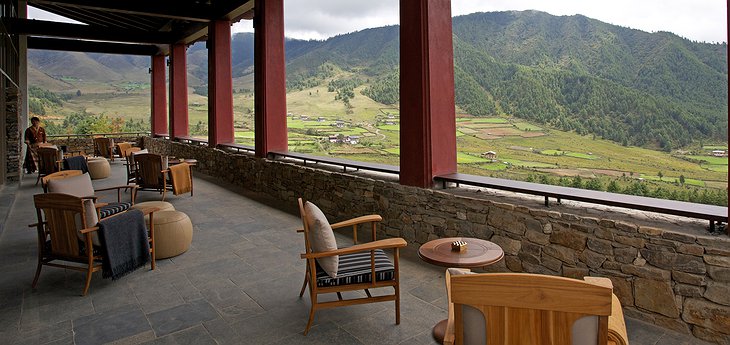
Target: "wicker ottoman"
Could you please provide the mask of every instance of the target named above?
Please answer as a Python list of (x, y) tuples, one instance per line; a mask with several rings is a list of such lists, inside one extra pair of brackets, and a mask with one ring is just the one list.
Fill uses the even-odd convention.
[(188, 216), (183, 212), (171, 210), (173, 211), (166, 211), (154, 212), (153, 220), (154, 226), (155, 248), (155, 259), (163, 259), (179, 255), (188, 250), (192, 241), (193, 229), (192, 224)]
[(111, 173), (110, 164), (105, 158), (101, 157), (89, 157), (87, 161), (89, 172), (91, 179), (101, 179), (109, 177)]

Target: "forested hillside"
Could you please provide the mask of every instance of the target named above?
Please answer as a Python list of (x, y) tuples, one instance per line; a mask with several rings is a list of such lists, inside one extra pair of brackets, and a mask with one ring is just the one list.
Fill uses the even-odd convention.
[[(608, 24), (579, 15), (559, 17), (536, 11), (479, 13), (454, 18), (456, 104), (464, 111), (474, 115), (510, 115), (582, 134), (592, 134), (624, 144), (660, 148), (667, 151), (684, 146), (695, 140), (724, 140), (727, 136), (727, 62), (726, 44), (712, 44), (693, 42), (665, 32), (649, 33)], [(289, 61), (288, 78), (290, 87), (317, 75), (318, 67), (325, 63), (332, 63), (342, 68), (361, 73), (374, 80), (363, 93), (381, 103), (393, 104), (398, 102), (398, 65), (399, 43), (398, 28), (393, 26), (337, 36), (320, 43), (310, 42), (311, 51)]]
[[(535, 11), (478, 13), (454, 18), (456, 105), (464, 112), (478, 116), (513, 116), (556, 128), (606, 138), (625, 145), (635, 145), (666, 150), (683, 147), (693, 141), (726, 141), (728, 108), (727, 45), (692, 42), (667, 32), (649, 33), (608, 24), (582, 16), (555, 16)], [(387, 26), (336, 36), (324, 41), (286, 40), (287, 86), (291, 91), (328, 83), (335, 70), (344, 70), (358, 77), (335, 82), (333, 86), (346, 96), (351, 89), (364, 84), (361, 94), (385, 105), (398, 104), (399, 27)], [(63, 77), (146, 80), (149, 58), (111, 58), (107, 55), (46, 52), (30, 53), (31, 65), (47, 75)], [(233, 77), (250, 82), (253, 71), (253, 34), (236, 34), (233, 39)], [(203, 42), (189, 47), (189, 84), (200, 94), (205, 94), (207, 78), (207, 51)], [(62, 62), (51, 54), (64, 54)]]

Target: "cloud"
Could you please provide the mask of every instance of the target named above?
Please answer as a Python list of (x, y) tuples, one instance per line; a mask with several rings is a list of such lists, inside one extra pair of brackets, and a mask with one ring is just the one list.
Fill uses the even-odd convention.
[[(557, 15), (569, 15), (580, 14), (609, 23), (650, 32), (667, 31), (696, 41), (719, 42), (727, 42), (727, 18), (726, 3), (716, 0), (616, 0), (610, 1), (554, 0), (549, 1), (539, 0), (452, 0), (452, 14), (456, 16), (476, 12), (535, 9)], [(399, 23), (399, 0), (350, 1), (336, 0), (285, 0), (285, 30), (288, 37), (304, 39), (323, 39), (336, 35), (369, 28), (395, 24)], [(233, 27), (235, 32), (245, 31), (253, 32), (250, 21), (238, 23)]]

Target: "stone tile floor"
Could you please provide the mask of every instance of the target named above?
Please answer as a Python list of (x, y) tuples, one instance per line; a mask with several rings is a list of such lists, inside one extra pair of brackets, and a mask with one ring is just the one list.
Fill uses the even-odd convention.
[[(113, 282), (95, 273), (88, 296), (80, 297), (85, 274), (44, 266), (36, 291), (30, 288), (37, 259), (35, 231), (26, 225), (37, 221), (31, 195), (41, 192), (32, 175), (20, 183), (3, 186), (0, 192), (0, 217), (4, 220), (0, 233), (0, 344), (6, 344), (402, 344), (435, 344), (431, 337), (431, 327), (446, 316), (442, 269), (422, 262), (417, 258), (415, 245), (407, 247), (401, 256), (402, 302), (401, 325), (395, 325), (393, 303), (372, 304), (319, 311), (308, 337), (302, 335), (308, 315), (309, 299), (298, 297), (304, 273), (303, 261), (298, 256), (303, 247), (302, 238), (295, 231), (301, 224), (294, 205), (280, 205), (270, 200), (253, 198), (239, 187), (218, 184), (211, 179), (197, 174), (195, 181), (195, 196), (170, 196), (169, 201), (179, 210), (188, 214), (194, 225), (193, 243), (189, 251), (177, 257), (158, 261), (156, 270), (142, 269)], [(701, 344), (692, 337), (674, 333), (640, 321), (627, 319), (630, 341), (632, 345), (665, 344)], [(113, 177), (93, 182), (97, 188), (120, 184), (124, 177), (124, 167), (119, 161), (112, 163)], [(159, 200), (160, 196), (153, 192), (141, 192), (138, 201)], [(110, 200), (114, 196), (105, 195), (101, 200)], [(337, 239), (345, 243), (347, 237)]]

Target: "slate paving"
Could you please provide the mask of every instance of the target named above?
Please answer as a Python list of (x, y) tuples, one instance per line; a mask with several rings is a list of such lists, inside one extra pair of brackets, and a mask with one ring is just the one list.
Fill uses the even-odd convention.
[[(263, 196), (254, 196), (239, 187), (221, 184), (201, 174), (195, 174), (195, 195), (170, 196), (168, 200), (178, 210), (187, 213), (194, 226), (193, 243), (189, 251), (179, 256), (158, 261), (156, 270), (152, 271), (147, 266), (113, 282), (95, 273), (88, 296), (80, 297), (85, 274), (51, 267), (43, 267), (37, 289), (30, 288), (36, 266), (37, 254), (35, 229), (27, 227), (37, 220), (31, 195), (42, 192), (33, 175), (26, 177), (22, 182), (3, 186), (0, 190), (0, 219), (4, 220), (0, 229), (0, 344), (378, 344), (436, 344), (431, 337), (431, 327), (446, 316), (446, 301), (443, 280), (443, 269), (424, 263), (417, 258), (415, 245), (405, 248), (401, 255), (401, 325), (395, 325), (392, 302), (323, 310), (317, 313), (314, 325), (306, 337), (302, 335), (309, 313), (309, 298), (298, 298), (304, 275), (304, 263), (299, 257), (303, 245), (301, 235), (294, 231), (301, 226), (295, 205), (282, 205)], [(626, 319), (632, 345), (665, 344), (703, 344), (693, 337), (672, 332), (638, 320)], [(112, 163), (113, 177), (93, 182), (99, 188), (121, 184), (125, 176), (124, 166), (119, 161)], [(160, 194), (141, 191), (137, 201), (160, 200)], [(100, 199), (112, 201), (116, 196), (102, 194)], [(346, 245), (348, 238), (339, 236), (338, 242)]]

